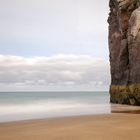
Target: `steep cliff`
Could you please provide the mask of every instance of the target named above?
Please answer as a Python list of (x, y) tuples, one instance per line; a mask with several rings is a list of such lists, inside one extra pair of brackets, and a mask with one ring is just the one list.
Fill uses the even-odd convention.
[(140, 0), (110, 0), (110, 12), (108, 21), (109, 25), (109, 47), (110, 55), (111, 75), (112, 79), (111, 77), (110, 95), (110, 99), (112, 103), (128, 104), (135, 105), (140, 105)]

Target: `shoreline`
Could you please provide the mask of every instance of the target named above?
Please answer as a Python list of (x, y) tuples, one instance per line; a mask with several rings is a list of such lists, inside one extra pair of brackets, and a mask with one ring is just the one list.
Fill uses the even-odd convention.
[(38, 121), (43, 120), (47, 121), (48, 120), (52, 120), (59, 119), (64, 118), (62, 119), (69, 118), (73, 118), (82, 117), (93, 116), (108, 115), (119, 113), (123, 113), (136, 114), (140, 114), (140, 106), (123, 105), (119, 104), (112, 104), (111, 102), (110, 107), (110, 112), (106, 113), (102, 113), (92, 114), (93, 113), (81, 114), (69, 115), (49, 117), (42, 117), (23, 119), (19, 120), (21, 119), (14, 120), (2, 121), (0, 121), (0, 124), (16, 123), (25, 122)]
[(104, 114), (106, 113), (100, 114), (90, 114), (80, 115), (66, 116), (61, 116), (57, 117), (59, 116), (55, 117), (43, 118), (32, 119), (20, 120), (14, 121), (10, 121), (0, 122), (0, 128), (1, 126), (1, 125), (12, 124), (28, 123), (29, 123), (41, 121), (54, 121), (58, 120), (56, 121), (61, 120), (71, 119), (84, 118), (89, 117), (104, 116), (114, 114), (121, 114), (123, 113), (118, 113), (114, 112), (116, 113), (108, 113)]
[(92, 115), (79, 116), (65, 117), (56, 118), (42, 119), (28, 120), (24, 121), (12, 122), (0, 123), (0, 140), (47, 140), (94, 140), (126, 140), (139, 140), (140, 134), (139, 132), (140, 128), (140, 114), (120, 113), (110, 113), (112, 114)]
[(98, 114), (69, 116), (48, 118), (38, 119), (25, 120), (6, 122), (0, 122), (0, 140), (54, 140), (119, 140), (139, 140), (140, 134), (139, 132), (140, 128), (140, 107), (136, 106), (120, 105), (112, 104), (111, 106), (111, 110), (110, 114)]

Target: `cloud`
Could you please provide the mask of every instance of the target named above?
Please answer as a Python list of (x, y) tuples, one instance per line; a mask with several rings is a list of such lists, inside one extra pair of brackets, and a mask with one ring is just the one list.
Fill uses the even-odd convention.
[(98, 87), (108, 87), (110, 79), (109, 72), (109, 63), (106, 61), (102, 59), (96, 59), (90, 56), (84, 55), (59, 55), (48, 57), (36, 57), (28, 58), (17, 56), (4, 55), (0, 55), (0, 90), (55, 90), (102, 90)]

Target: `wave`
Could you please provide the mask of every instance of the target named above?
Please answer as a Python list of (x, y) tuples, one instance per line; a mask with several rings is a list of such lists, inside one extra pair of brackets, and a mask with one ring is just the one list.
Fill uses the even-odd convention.
[(96, 104), (85, 102), (74, 101), (66, 100), (44, 100), (40, 101), (34, 101), (29, 103), (19, 104), (0, 104), (0, 122), (11, 121), (24, 120), (31, 119), (48, 118), (52, 117), (69, 116), (81, 115), (92, 114), (99, 114), (110, 113), (110, 105), (108, 104)]

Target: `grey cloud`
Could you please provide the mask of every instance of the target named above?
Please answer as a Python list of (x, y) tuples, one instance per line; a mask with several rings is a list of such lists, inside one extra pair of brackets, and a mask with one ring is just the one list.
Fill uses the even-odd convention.
[(46, 89), (46, 90), (51, 87), (55, 90), (55, 87), (60, 87), (63, 89), (67, 89), (67, 87), (69, 87), (73, 88), (82, 86), (84, 87), (95, 88), (99, 86), (101, 87), (104, 86), (108, 86), (110, 80), (109, 71), (109, 63), (104, 60), (100, 59), (96, 59), (92, 57), (88, 56), (80, 55), (58, 55), (50, 57), (41, 57), (27, 58), (16, 56), (7, 56), (1, 55), (0, 58), (0, 85), (11, 86), (15, 87), (15, 89), (21, 87), (26, 90), (26, 88), (33, 87), (42, 87)]

